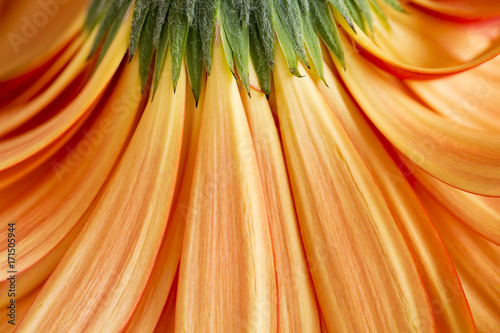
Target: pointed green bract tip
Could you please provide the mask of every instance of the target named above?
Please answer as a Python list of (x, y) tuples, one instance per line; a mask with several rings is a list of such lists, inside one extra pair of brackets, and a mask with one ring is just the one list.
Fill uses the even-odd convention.
[(240, 86), (251, 96), (249, 73), (252, 64), (262, 91), (270, 97), (275, 47), (282, 48), (290, 72), (297, 77), (303, 77), (298, 70), (299, 61), (306, 67), (316, 72), (319, 78), (326, 84), (323, 74), (323, 58), (321, 48), (324, 44), (345, 70), (346, 66), (341, 42), (332, 11), (338, 12), (353, 32), (357, 34), (356, 25), (363, 31), (373, 31), (375, 18), (390, 30), (388, 18), (383, 12), (390, 7), (405, 12), (398, 0), (121, 0), (93, 0), (90, 5), (84, 27), (89, 30), (98, 27), (89, 57), (100, 49), (98, 65), (111, 45), (129, 8), (133, 7), (128, 51), (131, 59), (138, 53), (141, 84), (143, 91), (151, 69), (152, 99), (156, 92), (168, 48), (171, 56), (171, 77), (175, 91), (181, 73), (184, 60), (193, 96), (198, 104), (204, 73), (210, 74), (213, 41), (218, 23), (227, 65)]

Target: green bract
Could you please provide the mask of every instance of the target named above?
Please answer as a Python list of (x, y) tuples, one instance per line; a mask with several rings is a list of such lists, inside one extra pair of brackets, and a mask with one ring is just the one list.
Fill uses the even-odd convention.
[[(233, 74), (246, 90), (250, 94), (249, 69), (250, 58), (256, 71), (262, 89), (268, 96), (271, 91), (271, 75), (274, 62), (274, 47), (279, 44), (283, 50), (290, 72), (299, 77), (298, 61), (310, 68), (310, 60), (321, 79), (323, 74), (320, 38), (340, 61), (344, 64), (344, 56), (336, 25), (331, 10), (336, 10), (355, 31), (354, 23), (363, 30), (372, 29), (372, 11), (387, 26), (387, 20), (376, 0), (300, 0), (98, 0), (93, 0), (89, 8), (85, 25), (88, 30), (98, 29), (92, 50), (93, 54), (102, 43), (99, 61), (109, 47), (127, 11), (133, 5), (133, 15), (129, 46), (129, 53), (132, 58), (138, 50), (141, 82), (144, 87), (150, 68), (154, 66), (153, 92), (156, 90), (163, 61), (168, 48), (171, 54), (172, 78), (175, 87), (179, 77), (183, 59), (186, 63), (189, 78), (194, 97), (198, 102), (204, 70), (210, 74), (212, 45), (216, 24), (219, 28), (228, 65)], [(381, 0), (398, 10), (402, 10), (397, 0)], [(156, 53), (155, 62), (151, 64)]]

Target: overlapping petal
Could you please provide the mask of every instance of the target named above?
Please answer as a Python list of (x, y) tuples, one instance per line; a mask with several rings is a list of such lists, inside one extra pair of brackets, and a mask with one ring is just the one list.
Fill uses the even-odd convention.
[(435, 330), (435, 323), (425, 289), (408, 247), (393, 218), (378, 187), (333, 112), (309, 77), (297, 78), (287, 70), (282, 54), (278, 53), (275, 72), (275, 89), (279, 119), (283, 143), (300, 229), (320, 308), (328, 331), (414, 331), (427, 332)]
[(423, 204), (441, 236), (457, 270), (470, 306), (478, 332), (495, 332), (500, 326), (500, 314), (498, 310), (500, 306), (500, 264), (500, 247), (481, 237), (461, 223), (458, 218), (439, 202), (435, 200), (422, 186), (416, 185), (417, 192)]
[(338, 12), (334, 12), (335, 18), (349, 35), (359, 49), (370, 61), (400, 78), (419, 79), (434, 79), (452, 74), (459, 73), (477, 66), (497, 56), (500, 51), (500, 31), (499, 18), (495, 18), (490, 22), (482, 22), (462, 24), (441, 20), (410, 7), (405, 7), (406, 12), (399, 12), (386, 6), (390, 16), (391, 28), (387, 30), (382, 24), (375, 24), (372, 38), (357, 27), (355, 33), (349, 26), (343, 17)]
[[(122, 74), (119, 81), (104, 104), (99, 106), (94, 119), (90, 119), (89, 124), (80, 129), (73, 139), (50, 160), (28, 177), (15, 184), (15, 189), (8, 187), (1, 192), (3, 197), (11, 196), (11, 202), (1, 208), (0, 219), (17, 221), (18, 274), (18, 296), (20, 297), (30, 292), (47, 278), (84, 225), (86, 221), (83, 217), (94, 201), (105, 183), (128, 140), (139, 110), (139, 104), (141, 100), (137, 61), (134, 61)], [(3, 270), (0, 276), (0, 290), (4, 291), (0, 297), (0, 303), (5, 306), (8, 301), (7, 294), (8, 284), (8, 264), (4, 261), (1, 266)], [(0, 237), (7, 238), (7, 229), (0, 230)], [(7, 242), (0, 247), (3, 251), (7, 252)]]
[(320, 324), (315, 295), (299, 232), (286, 166), (277, 129), (268, 102), (263, 92), (253, 92), (251, 99), (245, 91), (239, 91), (244, 105), (253, 140), (262, 183), (273, 243), (277, 279), (278, 299), (278, 324), (279, 332), (315, 332), (319, 331)]
[(173, 197), (182, 140), (186, 84), (186, 74), (181, 72), (177, 94), (173, 93), (168, 56), (164, 70), (164, 76), (160, 81), (160, 86), (166, 93), (155, 98), (147, 106), (129, 145), (86, 224), (42, 289), (34, 304), (19, 327), (18, 332), (57, 330), (62, 331), (74, 330), (111, 331), (123, 330), (138, 303), (148, 280), (161, 243)]
[(237, 84), (226, 65), (220, 40), (218, 35), (215, 43), (211, 74), (208, 78), (193, 176), (182, 251), (176, 307), (175, 332), (194, 331), (277, 331), (277, 313), (276, 276), (274, 268), (274, 257), (266, 209), (254, 146), (242, 102), (239, 95)]
[[(340, 75), (359, 105), (382, 134), (398, 149), (413, 162), (428, 173), (445, 182), (460, 189), (474, 193), (493, 196), (500, 195), (500, 135), (468, 128), (436, 114), (430, 109), (419, 103), (405, 88), (400, 81), (376, 68), (358, 54), (351, 50), (351, 54), (346, 60), (346, 71), (337, 63)], [(352, 48), (346, 44), (347, 49)]]
[(449, 332), (474, 332), (474, 324), (461, 286), (452, 263), (445, 248), (434, 227), (399, 167), (393, 160), (339, 80), (325, 64), (324, 79), (328, 86), (318, 79), (316, 81), (318, 88), (356, 147), (382, 193), (411, 251), (427, 292), (438, 331)]

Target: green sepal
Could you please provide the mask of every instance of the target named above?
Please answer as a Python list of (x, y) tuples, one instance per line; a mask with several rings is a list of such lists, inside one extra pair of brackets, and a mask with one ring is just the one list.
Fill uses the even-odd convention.
[(253, 65), (257, 75), (260, 86), (264, 93), (269, 97), (271, 90), (271, 72), (272, 66), (269, 62), (264, 52), (265, 48), (263, 44), (264, 42), (259, 34), (257, 22), (253, 14), (251, 14), (249, 24), (249, 36), (250, 54)]
[(196, 13), (197, 13), (194, 24), (196, 24), (199, 30), (200, 37), (201, 43), (201, 49), (206, 71), (209, 75), (211, 67), (212, 44), (218, 8), (219, 8), (219, 0), (206, 0), (202, 1), (198, 1), (196, 5)]
[(273, 6), (271, 0), (255, 0), (253, 4), (252, 15), (256, 25), (259, 37), (262, 42), (263, 51), (265, 58), (268, 62), (271, 67), (274, 65), (274, 47)]
[[(276, 32), (278, 39), (280, 45), (283, 51), (289, 69), (292, 74), (298, 77), (302, 77), (298, 70), (298, 60), (291, 41), (284, 29), (282, 25), (280, 19), (274, 21)], [(277, 17), (277, 13), (273, 7), (275, 17)]]
[(155, 9), (156, 19), (156, 25), (155, 25), (153, 41), (154, 41), (155, 48), (159, 48), (160, 41), (162, 33), (164, 27), (164, 23), (167, 17), (167, 13), (171, 3), (171, 0), (152, 0), (159, 2)]
[(223, 27), (222, 26), (220, 27), (221, 31), (221, 39), (224, 53), (228, 67), (232, 74), (235, 78), (236, 80), (236, 75), (234, 69), (235, 68), (233, 54), (231, 47), (229, 43), (228, 38), (225, 31)]
[(107, 12), (107, 10), (111, 4), (112, 4), (113, 0), (93, 0), (89, 7), (84, 25), (84, 26), (88, 31), (92, 30), (99, 20), (103, 14)]
[(199, 97), (201, 92), (201, 88), (203, 73), (203, 68), (202, 47), (200, 37), (199, 30), (197, 26), (190, 28), (188, 34), (186, 46), (186, 60), (187, 70), (193, 95), (195, 99), (196, 105), (198, 105)]
[(339, 13), (345, 20), (352, 30), (356, 33), (356, 30), (354, 24), (353, 17), (351, 16), (349, 8), (347, 7), (345, 2), (343, 1), (345, 0), (328, 0), (332, 5)]
[(345, 68), (344, 52), (343, 54), (342, 45), (335, 22), (328, 6), (323, 0), (311, 0), (311, 8), (310, 13), (312, 26), (327, 46), (333, 53)]
[[(324, 82), (323, 69), (323, 61), (320, 42), (318, 36), (315, 31), (312, 25), (310, 16), (309, 16), (304, 12), (302, 15), (302, 19), (303, 35), (306, 46), (311, 59), (316, 69), (318, 75)], [(326, 9), (329, 10), (327, 5)]]
[(191, 25), (194, 19), (195, 15), (195, 10), (197, 3), (198, 2), (203, 1), (205, 0), (185, 0), (184, 4), (188, 22), (189, 25)]
[(241, 28), (247, 28), (249, 23), (250, 9), (250, 0), (238, 0), (234, 2), (232, 2), (236, 4), (239, 14), (239, 19)]
[(150, 10), (147, 15), (145, 24), (142, 30), (138, 45), (139, 59), (139, 71), (141, 82), (141, 87), (143, 90), (149, 73), (150, 67), (154, 52), (153, 36), (154, 28), (156, 23), (156, 19), (154, 13)]
[(108, 6), (107, 10), (101, 20), (90, 52), (88, 58), (90, 58), (95, 52), (102, 41), (105, 37), (109, 29), (119, 14), (119, 9), (121, 0), (113, 0), (111, 4)]
[(288, 36), (291, 44), (297, 56), (306, 67), (310, 67), (307, 61), (307, 56), (303, 40), (300, 8), (297, 0), (274, 0), (274, 9), (276, 10), (273, 19), (275, 26), (279, 22), (281, 23), (282, 29)]
[(224, 32), (231, 49), (239, 78), (245, 89), (250, 95), (250, 87), (248, 67), (249, 61), (249, 34), (248, 23), (245, 28), (240, 26), (240, 16), (232, 10), (238, 0), (222, 0), (220, 4), (220, 13), (221, 25), (225, 27)]
[(96, 68), (99, 65), (113, 41), (122, 24), (125, 15), (132, 1), (133, 0), (127, 0), (122, 2), (122, 3), (118, 9), (118, 12), (107, 33), (106, 38), (102, 47), (101, 51), (100, 51), (98, 60), (96, 64)]
[(373, 22), (372, 15), (370, 7), (368, 0), (354, 0), (361, 13), (361, 14), (368, 26), (371, 31), (373, 31)]
[(354, 21), (361, 30), (366, 33), (366, 28), (364, 20), (362, 15), (357, 5), (352, 1), (354, 0), (342, 0), (345, 4), (347, 7)]
[(172, 75), (174, 90), (175, 92), (178, 79), (179, 79), (182, 66), (183, 57), (186, 45), (189, 25), (186, 8), (186, 4), (184, 0), (175, 0), (171, 5), (169, 13), (168, 23), (170, 51), (171, 55)]
[(151, 0), (137, 0), (134, 7), (132, 22), (132, 26), (130, 34), (129, 43), (129, 47), (130, 61), (134, 55), (138, 45), (140, 36), (149, 10)]
[(156, 90), (158, 86), (162, 71), (164, 65), (164, 61), (167, 50), (169, 40), (168, 25), (167, 20), (163, 25), (158, 47), (156, 49), (156, 55), (154, 71), (154, 81), (152, 98), (154, 97)]
[(298, 0), (300, 8), (302, 13), (309, 14), (309, 0)]

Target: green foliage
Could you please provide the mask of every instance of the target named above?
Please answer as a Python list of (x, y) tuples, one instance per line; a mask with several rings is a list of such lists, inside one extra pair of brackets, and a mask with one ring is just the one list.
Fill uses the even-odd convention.
[[(247, 13), (240, 13), (247, 10), (242, 6), (239, 7), (237, 3), (241, 0), (221, 0), (220, 13), (221, 25), (224, 29), (225, 36), (232, 54), (239, 78), (247, 92), (250, 93), (249, 75), (248, 71), (249, 55), (249, 39), (248, 22), (244, 23), (241, 20)], [(234, 10), (235, 8), (242, 10)]]
[(271, 92), (272, 69), (274, 65), (275, 47), (280, 47), (284, 53), (287, 64), (292, 74), (299, 76), (298, 61), (309, 68), (308, 59), (312, 62), (321, 79), (323, 75), (323, 62), (321, 50), (321, 40), (344, 65), (344, 56), (338, 31), (331, 10), (337, 11), (356, 34), (355, 25), (365, 32), (373, 29), (373, 13), (385, 26), (389, 27), (387, 19), (380, 5), (382, 1), (396, 10), (404, 11), (398, 0), (132, 0), (93, 0), (89, 7), (85, 26), (89, 31), (97, 27), (91, 55), (101, 46), (100, 61), (112, 42), (128, 10), (133, 6), (129, 49), (130, 57), (139, 52), (139, 70), (143, 89), (150, 72), (154, 70), (153, 95), (158, 85), (166, 54), (170, 50), (174, 90), (180, 76), (183, 61), (185, 61), (192, 91), (197, 103), (200, 95), (204, 72), (210, 74), (213, 41), (217, 20), (228, 66), (239, 83), (250, 93), (249, 62), (252, 62), (262, 89), (268, 96)]
[(259, 83), (264, 93), (269, 96), (271, 92), (271, 72), (274, 60), (274, 58), (270, 59), (266, 53), (265, 39), (260, 36), (257, 20), (252, 13), (250, 17), (249, 28), (249, 34), (250, 54), (252, 61), (254, 67), (258, 77)]
[(129, 42), (129, 49), (130, 57), (132, 58), (137, 48), (139, 41), (140, 35), (148, 13), (150, 5), (150, 0), (137, 0), (134, 9), (131, 32)]
[(193, 95), (197, 105), (201, 91), (201, 87), (203, 76), (203, 63), (202, 45), (200, 35), (200, 31), (197, 25), (189, 29), (187, 40), (186, 49), (186, 60), (187, 70)]

